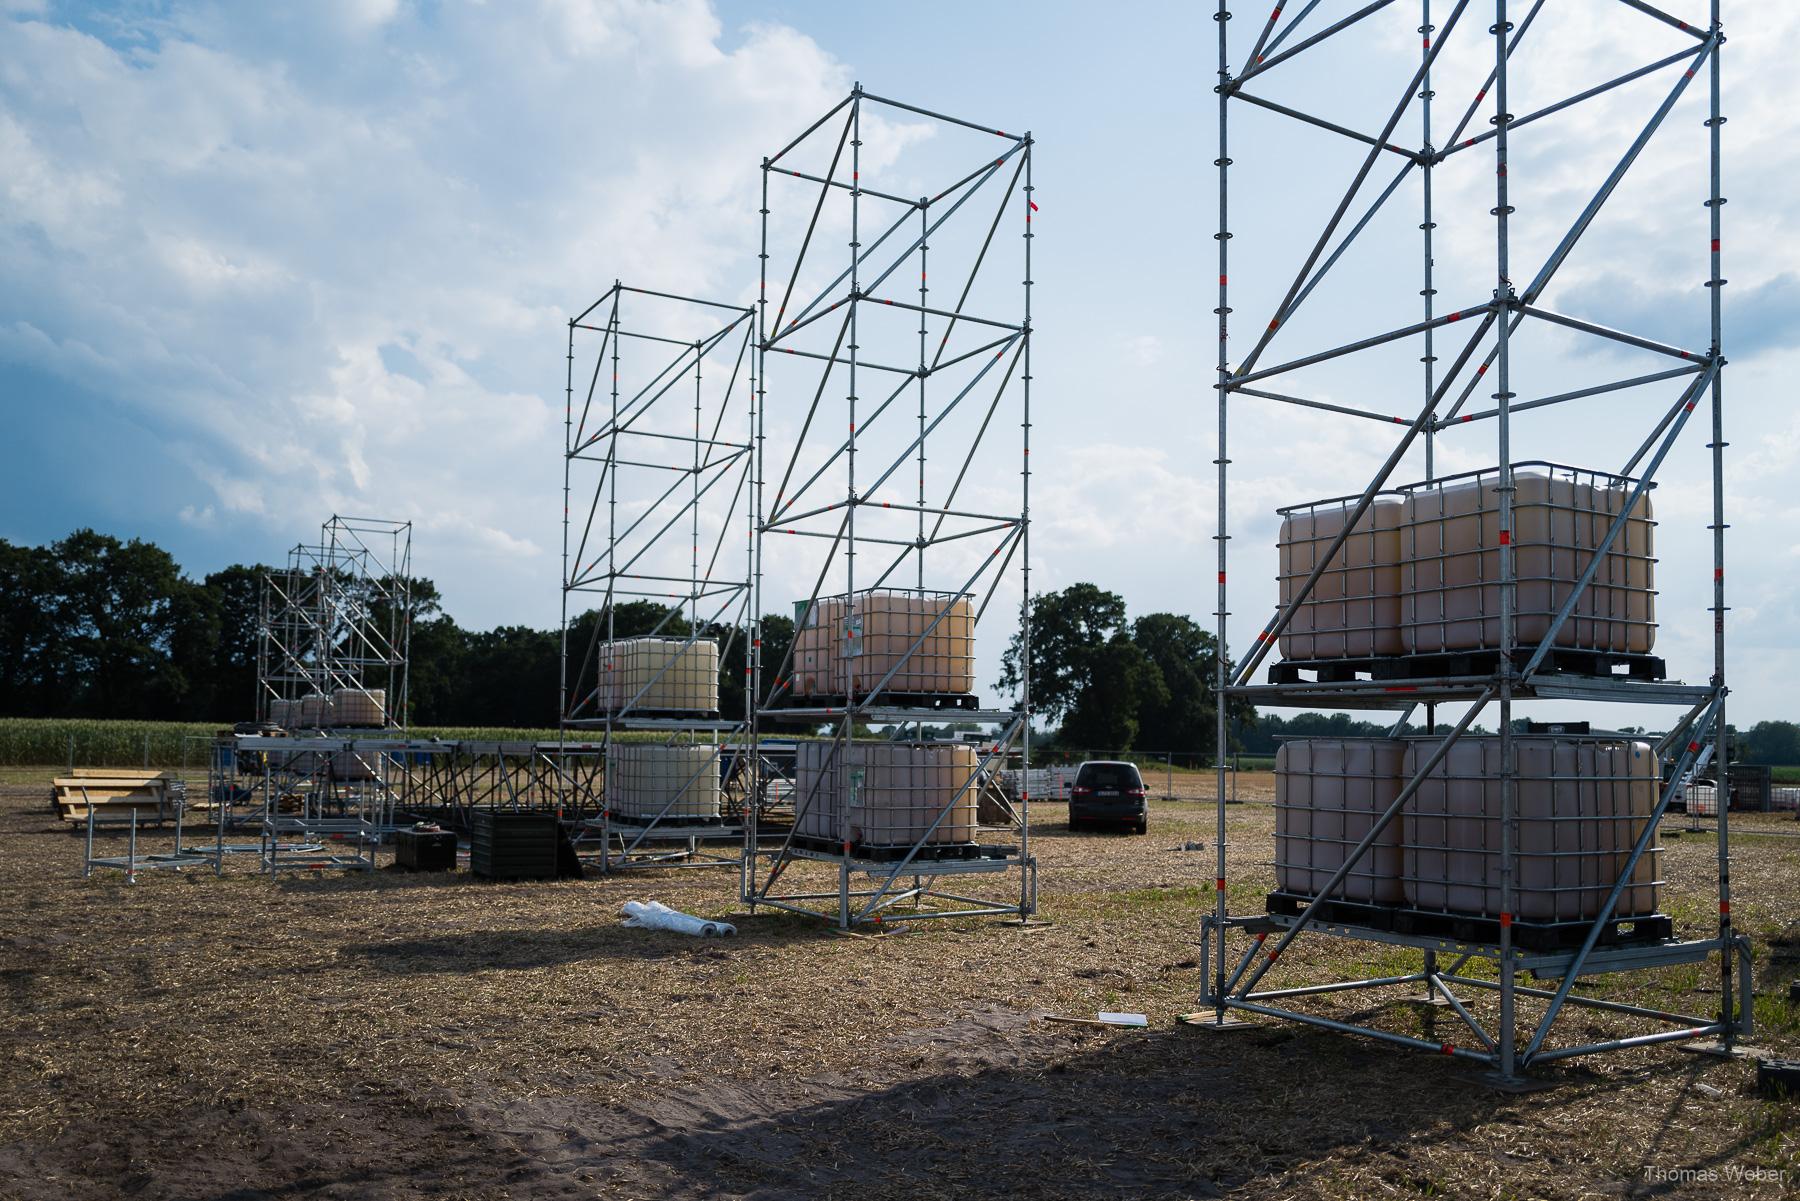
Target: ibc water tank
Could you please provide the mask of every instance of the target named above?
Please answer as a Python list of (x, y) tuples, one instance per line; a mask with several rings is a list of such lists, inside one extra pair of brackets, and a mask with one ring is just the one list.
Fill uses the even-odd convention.
[[(1403, 653), (1400, 624), (1402, 502), (1396, 498), (1377, 498), (1355, 525), (1279, 638), (1279, 649), (1284, 658), (1302, 660), (1391, 656)], [(1348, 522), (1356, 498), (1305, 505), (1284, 511), (1278, 538), (1280, 603), (1288, 605)]]
[(655, 637), (637, 637), (602, 644), (600, 658), (601, 698), (604, 707), (614, 711), (659, 712), (714, 713), (719, 709), (719, 648), (714, 640)]
[(306, 695), (298, 701), (296, 715), (298, 727), (306, 729), (319, 729), (328, 727), (332, 724), (331, 697), (320, 693)]
[(709, 744), (670, 745), (614, 742), (608, 752), (607, 804), (614, 816), (630, 819), (669, 819), (714, 821), (720, 818), (722, 797), (718, 748)]
[[(1498, 471), (1490, 470), (1407, 487), (1401, 526), (1401, 622), (1405, 652), (1421, 653), (1497, 648), (1500, 644), (1500, 500)], [(1514, 471), (1513, 533), (1517, 642), (1528, 649), (1542, 639), (1614, 520), (1630, 499), (1631, 480), (1548, 465), (1522, 465)], [(1647, 492), (1625, 523), (1596, 576), (1557, 635), (1558, 647), (1617, 653), (1648, 653), (1654, 645), (1654, 519)]]
[(386, 691), (381, 689), (358, 689), (340, 688), (333, 693), (331, 702), (332, 724), (338, 728), (378, 728), (387, 725), (386, 702)]
[[(1399, 793), (1404, 781), (1405, 743), (1386, 739), (1301, 739), (1282, 743), (1276, 755), (1276, 877), (1279, 890), (1310, 896), (1318, 894)], [(1380, 835), (1333, 894), (1335, 900), (1395, 906), (1406, 900), (1401, 880), (1403, 812)]]
[(973, 611), (968, 598), (938, 593), (879, 591), (858, 594), (846, 601), (838, 652), (836, 692), (867, 695), (887, 678), (884, 693), (968, 695), (974, 688)]
[[(1645, 742), (1559, 736), (1514, 736), (1516, 835), (1513, 917), (1533, 922), (1571, 922), (1593, 919), (1625, 865), (1656, 804), (1661, 773), (1651, 746)], [(1406, 901), (1415, 908), (1498, 918), (1501, 912), (1501, 828), (1500, 739), (1495, 736), (1463, 736), (1421, 786), (1404, 813)], [(1641, 859), (1613, 914), (1618, 917), (1646, 916), (1657, 910), (1660, 847), (1653, 844)], [(1430, 756), (1434, 742), (1409, 739), (1403, 771), (1408, 778)]]

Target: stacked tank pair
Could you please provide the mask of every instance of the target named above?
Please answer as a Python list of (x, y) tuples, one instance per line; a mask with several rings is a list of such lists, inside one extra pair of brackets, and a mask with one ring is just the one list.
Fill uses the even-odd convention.
[[(1657, 801), (1660, 772), (1652, 747), (1646, 742), (1601, 737), (1517, 735), (1513, 739), (1516, 827), (1513, 915), (1518, 921), (1550, 925), (1594, 920), (1641, 836)], [(1463, 736), (1349, 872), (1330, 900), (1498, 920), (1501, 910), (1501, 742), (1496, 736)], [(1432, 753), (1436, 739), (1301, 739), (1282, 744), (1276, 763), (1276, 874), (1278, 891), (1301, 897), (1316, 896)], [(1639, 862), (1613, 914), (1619, 919), (1650, 915), (1657, 909), (1659, 847), (1652, 845)]]
[[(1500, 477), (1496, 468), (1406, 486), (1379, 494), (1363, 513), (1279, 639), (1282, 658), (1297, 661), (1365, 659), (1499, 649), (1500, 634)], [(1511, 540), (1514, 550), (1516, 645), (1528, 651), (1541, 641), (1589, 565), (1610, 526), (1628, 503), (1635, 480), (1542, 462), (1515, 464)], [(1623, 655), (1647, 655), (1655, 640), (1653, 514), (1646, 491), (1554, 641), (1559, 648)], [(1358, 499), (1350, 496), (1281, 510), (1279, 587), (1283, 607), (1290, 603), (1349, 520)]]
[[(599, 709), (638, 718), (661, 716), (701, 718), (717, 715), (719, 708), (719, 654), (716, 640), (654, 636), (609, 641), (601, 646)], [(720, 749), (714, 742), (611, 742), (606, 752), (607, 807), (614, 816), (632, 821), (686, 823), (719, 821), (721, 813)]]
[(797, 604), (791, 694), (794, 698), (820, 700), (870, 696), (879, 686), (882, 698), (968, 696), (974, 688), (973, 611), (968, 598), (949, 593), (894, 590), (874, 590)]
[(284, 729), (382, 728), (387, 725), (386, 691), (381, 689), (361, 689), (339, 688), (329, 695), (318, 693), (290, 700), (274, 699), (269, 702), (269, 720)]
[(610, 641), (601, 645), (598, 708), (611, 712), (628, 711), (637, 716), (661, 713), (713, 716), (719, 709), (719, 654), (716, 640), (649, 636)]
[(977, 824), (976, 751), (970, 746), (946, 743), (914, 744), (868, 741), (807, 740), (797, 745), (794, 795), (796, 836), (864, 850), (899, 849), (922, 843), (931, 846), (974, 843)]

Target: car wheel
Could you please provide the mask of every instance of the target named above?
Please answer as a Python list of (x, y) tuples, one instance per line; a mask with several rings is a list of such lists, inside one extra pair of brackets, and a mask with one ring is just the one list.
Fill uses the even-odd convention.
[(1077, 819), (1071, 818), (1068, 823), (1068, 828), (1070, 832), (1079, 832), (1082, 827), (1082, 823)]
[(1139, 835), (1143, 835), (1147, 834), (1147, 819), (1140, 819), (1136, 824), (1135, 829), (1135, 833)]

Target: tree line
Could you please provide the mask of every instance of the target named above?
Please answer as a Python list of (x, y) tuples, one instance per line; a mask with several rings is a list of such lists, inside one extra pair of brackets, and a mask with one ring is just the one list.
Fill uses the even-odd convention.
[[(0, 539), (0, 716), (227, 722), (252, 717), (257, 687), (257, 631), (263, 565), (234, 564), (196, 580), (185, 575), (169, 552), (148, 541), (116, 539), (85, 528), (44, 547), (21, 546)], [(1137, 749), (1207, 760), (1215, 749), (1217, 646), (1216, 638), (1187, 615), (1161, 612), (1130, 618), (1124, 598), (1089, 582), (1034, 596), (1030, 653), (1033, 710), (1039, 724), (1052, 727), (1050, 746), (1122, 753)], [(560, 631), (517, 625), (468, 630), (443, 611), (440, 592), (428, 578), (412, 580), (410, 725), (545, 727), (556, 725), (562, 660)], [(1272, 755), (1283, 737), (1380, 735), (1389, 727), (1339, 714), (1261, 715), (1237, 699), (1227, 706), (1229, 750)], [(1735, 759), (1778, 765), (1800, 764), (1800, 724), (1764, 720), (1732, 735)], [(651, 601), (616, 605), (612, 617), (615, 634), (688, 634), (688, 624)], [(743, 713), (746, 646), (727, 630), (704, 630), (721, 639), (721, 712)], [(762, 618), (763, 663), (771, 670), (785, 658), (793, 633), (792, 617), (770, 614)], [(1015, 633), (1005, 653), (997, 689), (1015, 697), (1022, 682), (1022, 640)], [(589, 610), (570, 623), (572, 662), (591, 646), (605, 615)]]
[[(231, 722), (251, 719), (256, 709), (258, 624), (264, 564), (236, 564), (194, 580), (183, 573), (171, 554), (153, 543), (81, 530), (43, 547), (21, 546), (0, 539), (0, 716)], [(561, 670), (561, 632), (517, 625), (467, 630), (442, 610), (441, 593), (430, 579), (415, 577), (411, 582), (410, 711), (406, 720), (415, 725), (541, 728), (557, 724)], [(722, 631), (702, 631), (722, 637), (721, 710), (729, 715), (743, 712), (745, 646)], [(619, 637), (655, 631), (666, 611), (661, 605), (640, 601), (616, 606), (612, 626)], [(764, 654), (784, 655), (792, 635), (792, 618), (771, 614), (763, 619)], [(571, 649), (586, 650), (605, 617), (589, 610), (570, 624)], [(690, 626), (677, 617), (662, 623), (662, 632), (685, 637)]]

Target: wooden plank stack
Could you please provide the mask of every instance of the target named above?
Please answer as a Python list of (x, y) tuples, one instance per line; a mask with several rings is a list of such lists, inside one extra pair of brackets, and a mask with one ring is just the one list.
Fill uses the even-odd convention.
[(94, 808), (97, 821), (127, 821), (134, 810), (140, 821), (161, 821), (169, 811), (167, 793), (168, 773), (131, 770), (99, 769), (76, 769), (72, 776), (53, 778), (53, 802), (60, 818), (67, 822), (86, 822), (90, 803)]

